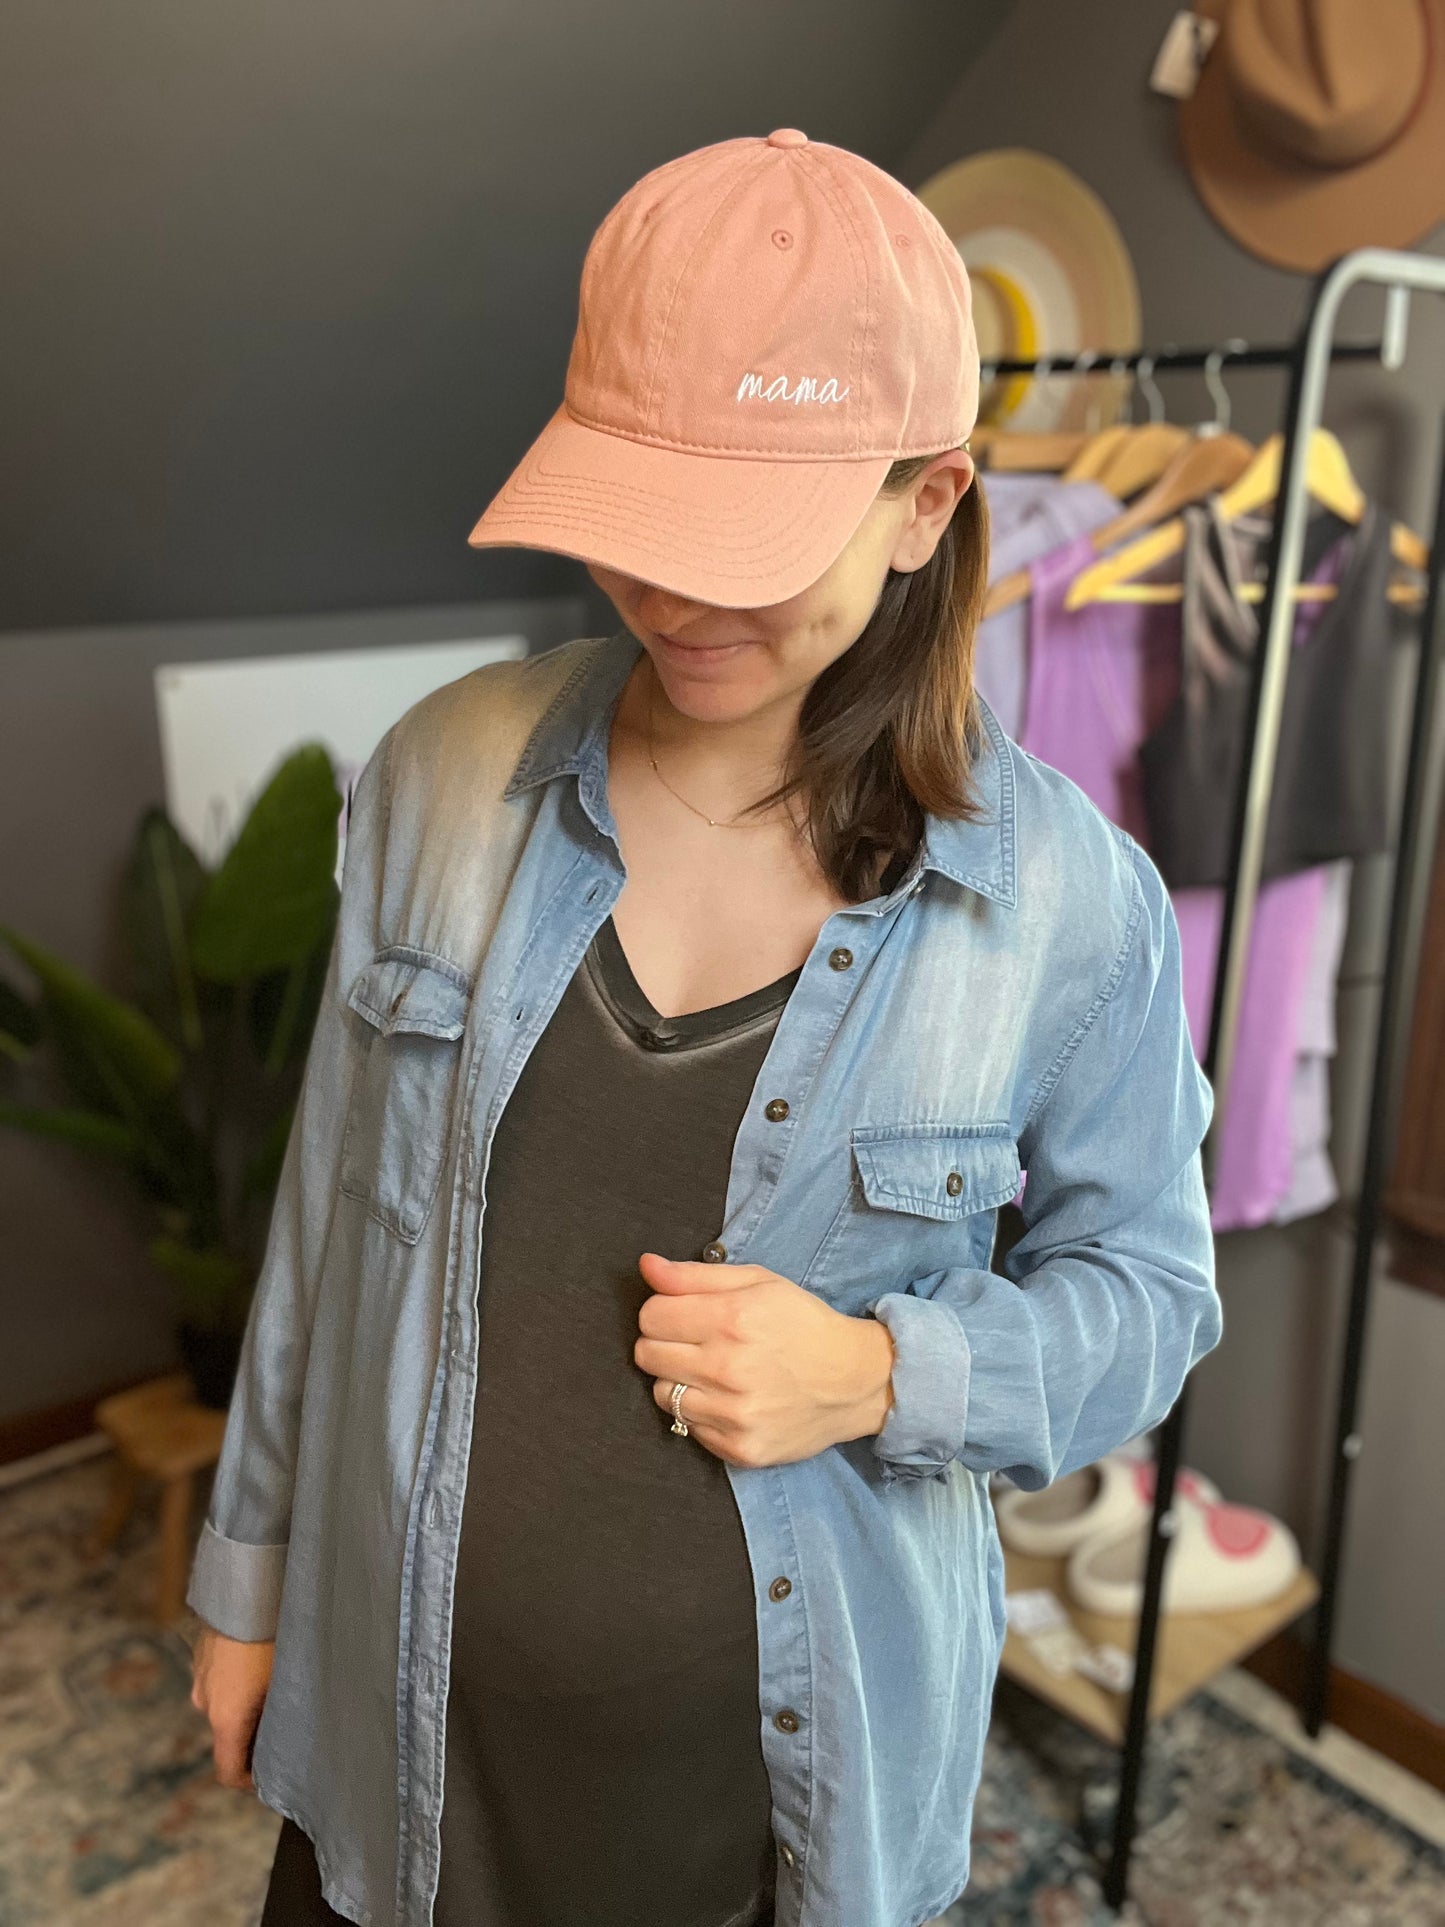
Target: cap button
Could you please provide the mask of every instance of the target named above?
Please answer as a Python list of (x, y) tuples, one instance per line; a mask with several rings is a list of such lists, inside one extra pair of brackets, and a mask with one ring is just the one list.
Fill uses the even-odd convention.
[(767, 144), (777, 147), (796, 147), (808, 144), (808, 138), (804, 132), (794, 128), (783, 128), (773, 131), (767, 138)]

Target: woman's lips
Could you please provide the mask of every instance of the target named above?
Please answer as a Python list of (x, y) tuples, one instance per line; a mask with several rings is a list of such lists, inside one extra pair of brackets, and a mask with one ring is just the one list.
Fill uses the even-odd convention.
[(668, 657), (680, 663), (690, 663), (698, 666), (729, 660), (752, 645), (746, 642), (715, 646), (707, 646), (683, 643), (659, 633), (658, 640)]

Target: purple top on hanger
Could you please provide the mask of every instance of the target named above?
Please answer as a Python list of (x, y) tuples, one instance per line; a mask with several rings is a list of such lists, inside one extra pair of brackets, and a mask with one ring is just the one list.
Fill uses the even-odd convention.
[[(1091, 542), (1083, 536), (1031, 565), (1028, 695), (1020, 740), (1024, 747), (1072, 778), (1105, 813), (1148, 847), (1136, 750), (1178, 692), (1180, 671), (1179, 609), (1170, 605), (1095, 602), (1069, 613), (1062, 602), (1070, 582), (1095, 558)], [(1290, 1110), (1299, 1018), (1326, 881), (1324, 869), (1315, 868), (1277, 879), (1260, 890), (1256, 907), (1227, 1114), (1223, 1117), (1214, 1174), (1212, 1216), (1216, 1231), (1269, 1222), (1290, 1188), (1292, 1175)], [(1224, 894), (1210, 887), (1173, 892), (1182, 945), (1186, 1008), (1197, 1055), (1206, 1047)], [(1301, 604), (1300, 625), (1315, 620), (1320, 605)]]
[[(1121, 514), (1121, 503), (1095, 481), (1065, 482), (1051, 473), (985, 473), (979, 478), (990, 513), (990, 581), (995, 581), (1022, 568), (1074, 538), (1094, 530)], [(982, 621), (975, 642), (975, 679), (994, 713), (1008, 735), (1020, 740), (1026, 695), (1028, 609), (1022, 600)]]

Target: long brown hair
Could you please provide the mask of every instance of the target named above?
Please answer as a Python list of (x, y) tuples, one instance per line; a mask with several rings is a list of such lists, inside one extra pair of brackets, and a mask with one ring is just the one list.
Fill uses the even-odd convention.
[[(902, 875), (923, 834), (924, 813), (971, 819), (980, 813), (970, 778), (981, 732), (973, 681), (975, 636), (987, 587), (989, 531), (987, 508), (976, 480), (960, 499), (930, 561), (912, 573), (889, 572), (873, 614), (858, 639), (813, 680), (804, 699), (783, 782), (751, 807), (762, 809), (798, 792), (804, 800), (806, 825), (816, 855), (830, 883), (852, 903), (864, 900)], [(890, 469), (880, 493), (900, 495), (937, 455), (902, 459)]]

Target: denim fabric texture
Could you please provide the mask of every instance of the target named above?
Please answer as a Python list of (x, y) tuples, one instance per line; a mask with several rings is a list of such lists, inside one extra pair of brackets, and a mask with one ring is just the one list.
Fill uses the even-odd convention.
[[(916, 1927), (952, 1903), (968, 1882), (970, 1819), (1005, 1628), (1003, 1564), (986, 1483), (995, 1469), (1033, 1491), (1158, 1424), (1223, 1329), (1199, 1151), (1212, 1106), (1185, 1024), (1177, 926), (1151, 861), (1070, 782), (1011, 743), (984, 706), (979, 821), (928, 818), (922, 848), (897, 887), (825, 920), (777, 1026), (734, 1147), (720, 1242), (728, 1262), (769, 1266), (847, 1315), (885, 1320), (895, 1344), (894, 1402), (881, 1431), (786, 1465), (728, 1468), (756, 1581), (760, 1739), (774, 1795), (778, 1927)], [(328, 1903), (354, 1922), (428, 1927), (436, 1883), (452, 1594), (477, 1377), (477, 1285), (489, 1144), (523, 1064), (626, 878), (607, 795), (608, 725), (642, 645), (625, 630), (485, 667), (425, 699), (391, 729), (359, 780), (349, 820), (340, 923), (188, 1598), (202, 1619), (237, 1639), (278, 1641), (252, 1765), (259, 1798), (312, 1835)], [(1025, 1173), (1025, 1234), (993, 1273), (995, 1215)], [(539, 1368), (535, 1451), (574, 1451)]]

